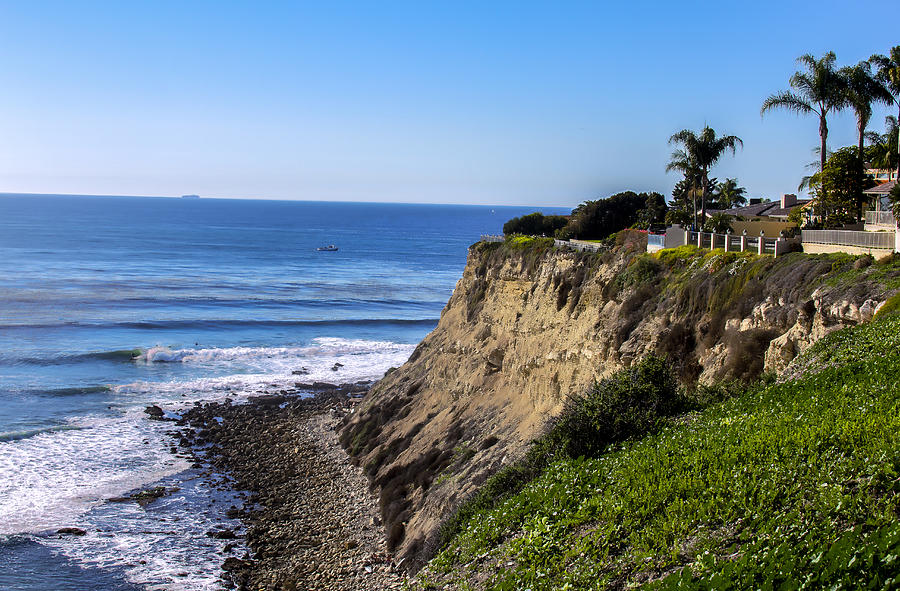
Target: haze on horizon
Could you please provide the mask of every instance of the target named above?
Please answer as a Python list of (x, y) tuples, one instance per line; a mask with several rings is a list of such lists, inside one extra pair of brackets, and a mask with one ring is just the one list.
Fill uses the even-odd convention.
[[(624, 190), (656, 190), (668, 195), (680, 176), (665, 173), (671, 134), (685, 127), (699, 131), (704, 125), (743, 138), (745, 149), (724, 159), (711, 173), (720, 179), (736, 176), (752, 197), (772, 197), (795, 190), (818, 143), (818, 121), (779, 111), (760, 118), (759, 109), (767, 95), (786, 88), (799, 54), (836, 51), (839, 65), (852, 65), (898, 43), (884, 33), (896, 12), (894, 3), (770, 2), (733, 6), (639, 1), (611, 6), (591, 2), (493, 3), (183, 3), (4, 2), (0, 20), (0, 192), (177, 196), (191, 192), (205, 197), (568, 206)], [(855, 125), (851, 112), (829, 119), (829, 148), (855, 144)], [(869, 128), (881, 132), (887, 108), (877, 107)]]

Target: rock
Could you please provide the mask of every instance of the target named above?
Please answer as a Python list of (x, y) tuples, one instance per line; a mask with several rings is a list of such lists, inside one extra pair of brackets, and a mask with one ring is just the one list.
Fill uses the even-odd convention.
[(62, 535), (83, 536), (87, 534), (86, 530), (76, 527), (64, 527), (57, 530), (56, 533)]
[(307, 375), (309, 372), (308, 368), (304, 367), (300, 368), (302, 369), (292, 371), (292, 375)]
[(336, 363), (332, 366), (331, 370), (336, 372), (337, 371), (342, 367), (344, 366), (344, 365), (340, 363)]
[(235, 539), (237, 536), (233, 530), (229, 529), (224, 529), (222, 530), (212, 530), (206, 532), (206, 536), (215, 539)]
[(158, 486), (138, 492), (130, 496), (130, 500), (137, 502), (142, 508), (147, 506), (161, 497), (180, 491), (178, 487), (167, 488), (162, 486)]
[(150, 419), (159, 420), (164, 419), (164, 412), (159, 406), (155, 405), (150, 405), (145, 408), (144, 412), (148, 415)]

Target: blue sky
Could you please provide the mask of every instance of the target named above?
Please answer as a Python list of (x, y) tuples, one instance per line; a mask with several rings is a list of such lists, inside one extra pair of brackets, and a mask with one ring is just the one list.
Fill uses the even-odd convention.
[[(569, 206), (626, 189), (670, 192), (679, 176), (665, 173), (672, 132), (706, 125), (744, 139), (744, 150), (723, 159), (713, 175), (738, 178), (752, 196), (775, 197), (795, 189), (818, 144), (817, 120), (783, 112), (760, 117), (759, 108), (766, 95), (787, 88), (798, 54), (836, 51), (840, 65), (851, 64), (900, 42), (885, 33), (897, 14), (895, 2), (641, 2), (284, 2), (35, 2), (0, 2), (0, 192), (172, 195), (192, 193), (213, 197), (545, 205)], [(830, 148), (854, 143), (855, 124), (849, 111), (831, 120)], [(870, 126), (881, 132), (887, 108), (878, 108)]]

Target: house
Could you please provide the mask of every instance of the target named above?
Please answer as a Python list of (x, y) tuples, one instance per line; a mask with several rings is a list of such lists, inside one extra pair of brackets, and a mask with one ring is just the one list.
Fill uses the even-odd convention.
[(896, 179), (887, 182), (879, 184), (862, 192), (869, 198), (867, 209), (865, 212), (865, 231), (881, 231), (896, 228), (897, 223), (892, 211), (891, 205), (888, 195), (897, 183)]
[(877, 183), (884, 183), (897, 180), (897, 173), (896, 169), (889, 170), (882, 169), (869, 168), (865, 170), (865, 175)]
[(777, 236), (782, 232), (797, 226), (793, 223), (788, 221), (788, 217), (793, 210), (806, 207), (812, 201), (807, 199), (798, 200), (795, 194), (783, 194), (779, 201), (751, 199), (749, 205), (725, 210), (707, 210), (707, 216), (719, 213), (724, 213), (735, 218), (730, 224), (735, 234), (741, 234), (746, 230), (749, 235), (758, 235), (762, 231), (769, 236)]

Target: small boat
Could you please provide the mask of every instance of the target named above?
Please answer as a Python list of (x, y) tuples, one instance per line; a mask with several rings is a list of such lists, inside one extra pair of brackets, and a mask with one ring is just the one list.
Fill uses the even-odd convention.
[(338, 247), (332, 244), (333, 245), (328, 245), (319, 247), (315, 250), (319, 251), (330, 252), (338, 251)]

